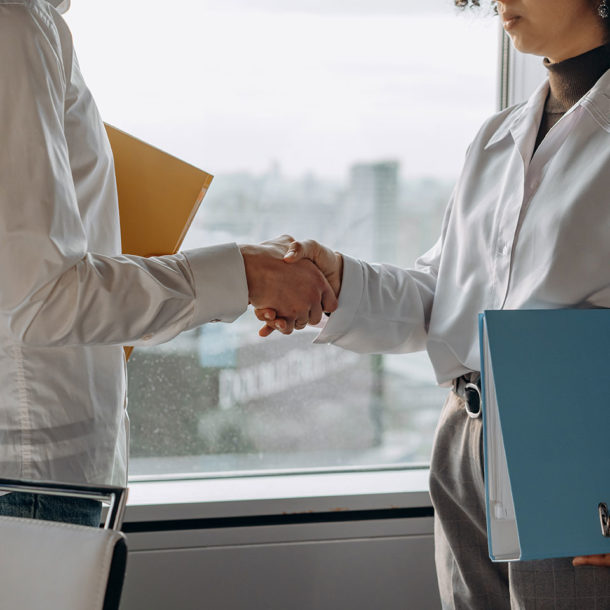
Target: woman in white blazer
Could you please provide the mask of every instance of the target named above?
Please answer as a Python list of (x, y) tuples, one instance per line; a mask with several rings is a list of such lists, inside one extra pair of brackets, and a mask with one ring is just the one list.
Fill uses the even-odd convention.
[[(396, 353), (428, 350), (439, 384), (453, 387), (439, 421), (432, 458), (430, 488), (435, 511), (436, 564), (443, 607), (490, 609), (547, 607), (610, 609), (610, 557), (600, 557), (494, 564), (487, 557), (480, 418), (467, 417), (465, 385), (478, 382), (480, 367), (477, 324), (478, 313), (486, 309), (610, 307), (610, 8), (607, 0), (502, 0), (494, 4), (517, 50), (543, 56), (550, 76), (526, 102), (499, 112), (485, 122), (471, 144), (445, 216), (440, 238), (410, 269), (355, 260), (311, 241), (293, 243), (285, 259), (290, 262), (308, 256), (320, 266), (339, 296), (339, 305), (316, 340), (359, 352)], [(284, 333), (304, 327), (308, 320), (297, 320), (294, 325), (274, 316), (270, 310), (256, 312), (267, 325), (260, 330), (263, 337), (276, 329)], [(454, 0), (458, 6), (467, 6), (469, 0)]]

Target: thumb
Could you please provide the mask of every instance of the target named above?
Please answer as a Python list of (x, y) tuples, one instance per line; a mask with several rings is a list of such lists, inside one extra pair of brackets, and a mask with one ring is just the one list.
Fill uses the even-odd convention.
[(288, 249), (283, 258), (284, 261), (288, 263), (294, 263), (304, 258), (305, 254), (305, 250), (302, 243), (295, 241), (290, 244)]

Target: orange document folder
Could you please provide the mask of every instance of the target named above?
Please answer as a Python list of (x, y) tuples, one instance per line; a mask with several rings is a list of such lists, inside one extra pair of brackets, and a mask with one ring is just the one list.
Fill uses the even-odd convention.
[[(123, 253), (147, 257), (156, 255), (173, 254), (178, 251), (197, 211), (212, 181), (213, 176), (126, 133), (106, 124), (106, 129), (113, 152), (117, 184)], [(125, 347), (128, 358), (133, 348)]]

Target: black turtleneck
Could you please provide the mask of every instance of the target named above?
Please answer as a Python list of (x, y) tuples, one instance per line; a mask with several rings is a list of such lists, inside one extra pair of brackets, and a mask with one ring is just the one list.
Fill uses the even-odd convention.
[(554, 64), (545, 58), (544, 65), (548, 69), (550, 89), (546, 102), (536, 142), (536, 149), (548, 132), (572, 106), (586, 94), (603, 74), (610, 68), (610, 44), (606, 44), (575, 57)]

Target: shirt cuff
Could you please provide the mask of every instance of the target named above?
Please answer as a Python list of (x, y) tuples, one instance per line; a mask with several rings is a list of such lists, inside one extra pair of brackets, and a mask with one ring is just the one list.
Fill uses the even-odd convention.
[(248, 289), (243, 258), (237, 245), (232, 243), (190, 250), (182, 252), (188, 263), (193, 276), (195, 296), (195, 307), (190, 327), (194, 327), (211, 322), (232, 322), (236, 319), (248, 308)]
[(348, 332), (356, 315), (362, 298), (364, 283), (362, 265), (359, 261), (343, 254), (343, 269), (341, 289), (338, 301), (338, 307), (328, 319), (323, 329), (313, 343), (333, 343)]

